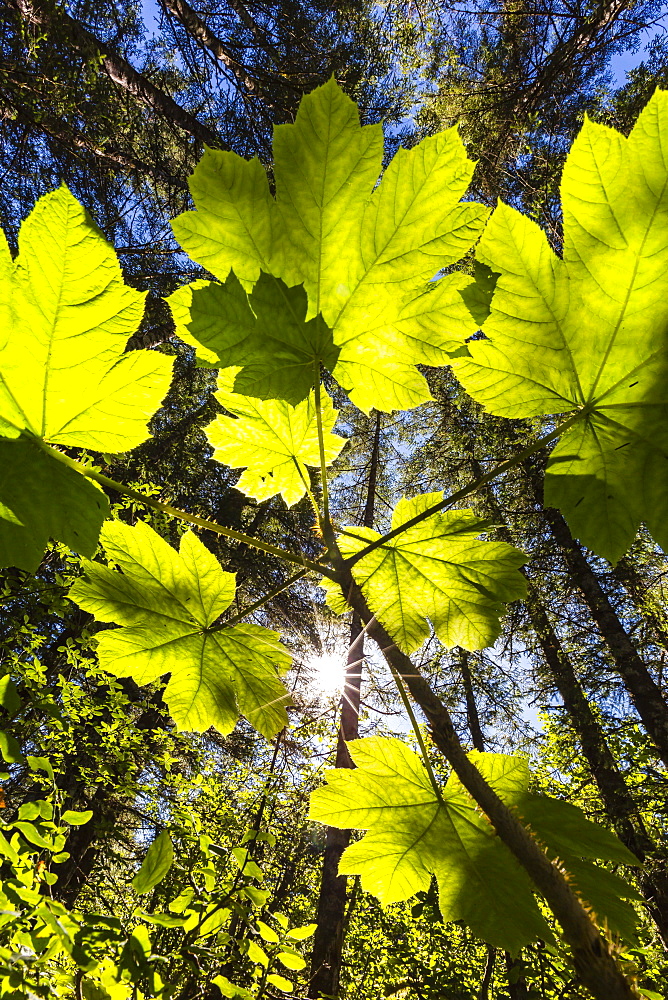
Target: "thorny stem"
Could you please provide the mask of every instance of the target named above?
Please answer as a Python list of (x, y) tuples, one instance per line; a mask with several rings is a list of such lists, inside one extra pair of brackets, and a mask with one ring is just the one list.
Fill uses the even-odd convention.
[(472, 481), (466, 486), (435, 504), (374, 541), (345, 561), (347, 566), (351, 567), (371, 552), (385, 544), (408, 529), (470, 495), (494, 480), (500, 475), (521, 464), (526, 458), (539, 451), (562, 434), (590, 412), (587, 407), (582, 407), (551, 432), (536, 440), (512, 458), (503, 462), (479, 479)]
[(93, 468), (75, 460), (56, 449), (35, 438), (36, 443), (52, 457), (86, 477), (109, 489), (131, 498), (145, 505), (200, 527), (231, 538), (235, 540), (303, 567), (305, 571), (310, 570), (334, 579), (332, 571), (327, 567), (307, 559), (303, 555), (286, 550), (214, 522), (183, 511), (141, 493), (100, 473)]

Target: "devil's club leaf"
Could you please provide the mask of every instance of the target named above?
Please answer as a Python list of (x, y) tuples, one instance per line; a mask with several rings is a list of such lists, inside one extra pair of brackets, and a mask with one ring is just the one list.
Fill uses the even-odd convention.
[(567, 159), (561, 186), (564, 215), (564, 260), (555, 256), (537, 225), (503, 204), (494, 213), (478, 251), (478, 258), (500, 274), (485, 332), (489, 339), (469, 344), (472, 359), (458, 359), (455, 371), (466, 389), (493, 413), (513, 418), (584, 410), (579, 422), (562, 437), (549, 460), (544, 501), (562, 509), (574, 533), (593, 549), (614, 562), (627, 549), (642, 519), (663, 547), (668, 545), (668, 245), (665, 236), (668, 223), (668, 94), (656, 92), (628, 138), (587, 120)]
[(94, 554), (101, 526), (109, 511), (109, 503), (104, 493), (94, 484), (50, 455), (35, 442), (25, 436), (18, 439), (0, 440), (0, 545), (1, 565), (16, 566), (34, 572), (38, 567), (49, 538), (57, 538), (76, 552)]
[[(495, 945), (513, 952), (535, 938), (551, 939), (550, 932), (532, 895), (529, 879), (454, 778), (449, 779), (439, 802), (420, 758), (399, 740), (374, 737), (347, 743), (357, 769), (330, 771), (327, 786), (312, 793), (310, 818), (337, 827), (369, 830), (365, 837), (344, 851), (339, 868), (340, 873), (359, 874), (364, 888), (378, 897), (383, 905), (408, 899), (417, 892), (429, 890), (432, 875), (436, 875), (441, 913), (445, 920), (464, 920), (474, 932)], [(503, 783), (496, 774), (495, 789), (502, 795)]]
[(167, 830), (163, 830), (156, 838), (149, 847), (145, 858), (139, 870), (132, 880), (132, 885), (136, 892), (141, 895), (147, 892), (164, 879), (173, 864), (174, 856), (173, 844)]
[[(274, 142), (275, 201), (270, 194), (266, 175), (256, 160), (246, 161), (232, 153), (207, 150), (190, 183), (197, 211), (183, 214), (174, 223), (174, 233), (186, 251), (224, 282), (232, 269), (247, 290), (263, 271), (280, 277), (290, 286), (303, 284), (307, 292), (310, 316), (322, 315), (340, 352), (334, 375), (363, 410), (413, 407), (430, 398), (426, 383), (415, 364), (447, 364), (450, 352), (457, 351), (477, 328), (459, 292), (472, 282), (461, 275), (449, 275), (436, 283), (439, 293), (425, 296), (425, 289), (437, 273), (465, 256), (481, 232), (488, 209), (471, 202), (461, 203), (474, 167), (454, 129), (429, 138), (411, 150), (401, 150), (389, 164), (379, 185), (383, 153), (381, 126), (360, 126), (357, 108), (333, 80), (303, 98), (295, 123), (276, 127)], [(188, 328), (196, 339), (201, 324), (199, 315)]]
[[(115, 253), (68, 190), (64, 187), (40, 199), (19, 233), (19, 258), (12, 264), (4, 239), (0, 252), (0, 283), (2, 290), (0, 349), (0, 435), (6, 438), (38, 438), (47, 443), (116, 452), (131, 449), (148, 436), (146, 424), (168, 389), (172, 359), (151, 351), (124, 352), (128, 337), (135, 332), (143, 315), (145, 295), (125, 286)], [(77, 481), (76, 473), (61, 469), (56, 459), (49, 459), (27, 445), (5, 450), (0, 502), (14, 517), (4, 517), (0, 534), (0, 565), (18, 565), (33, 571), (50, 534), (84, 554), (93, 555), (100, 524), (107, 510), (106, 501), (94, 487)], [(38, 513), (40, 504), (50, 512)], [(16, 481), (26, 475), (23, 487)]]
[[(457, 510), (430, 516), (360, 559), (352, 568), (353, 577), (359, 583), (371, 609), (403, 650), (413, 652), (430, 636), (427, 618), (445, 645), (477, 649), (493, 644), (500, 632), (499, 616), (503, 613), (504, 603), (524, 597), (525, 583), (518, 569), (526, 560), (521, 552), (506, 543), (481, 541), (477, 537), (488, 525), (469, 510)], [(396, 528), (441, 500), (443, 493), (431, 493), (398, 502), (393, 515), (392, 528)], [(380, 537), (374, 530), (349, 526), (338, 540), (343, 556), (352, 556)], [(327, 583), (328, 600), (335, 610), (345, 610), (332, 583)]]
[(271, 737), (288, 723), (285, 707), (290, 699), (277, 673), (286, 670), (291, 658), (274, 632), (256, 625), (239, 625), (215, 629), (211, 627), (232, 602), (235, 591), (235, 575), (223, 571), (213, 556), (191, 531), (182, 536), (179, 553), (142, 521), (132, 527), (112, 521), (102, 529), (101, 539), (108, 557), (122, 571), (85, 561), (85, 576), (71, 588), (70, 598), (99, 621), (112, 622), (124, 627), (99, 632), (98, 652), (101, 666), (117, 676), (132, 676), (139, 685), (157, 681), (163, 674), (172, 674), (163, 697), (180, 729), (202, 731), (214, 725), (224, 735), (232, 730), (241, 712), (261, 734)]
[[(429, 888), (432, 875), (437, 877), (440, 907), (444, 920), (464, 920), (472, 930), (490, 943), (514, 952), (535, 938), (551, 939), (551, 934), (534, 899), (528, 877), (498, 837), (456, 777), (451, 775), (438, 798), (420, 758), (399, 740), (375, 737), (347, 743), (356, 768), (329, 771), (327, 786), (312, 793), (310, 818), (341, 828), (355, 828), (370, 831), (345, 851), (338, 870), (344, 874), (360, 874), (364, 888), (385, 904), (400, 901)], [(568, 873), (573, 872), (572, 883), (600, 919), (632, 939), (635, 920), (633, 908), (618, 897), (637, 898), (637, 892), (619, 877), (582, 861), (583, 856), (634, 863), (638, 862), (612, 834), (587, 820), (574, 806), (528, 793), (529, 769), (523, 760), (505, 755), (473, 753), (471, 758), (497, 794), (525, 820), (551, 854)]]
[(179, 289), (168, 298), (180, 338), (196, 347), (201, 362), (218, 367), (240, 366), (234, 385), (234, 391), (264, 399), (282, 399), (294, 405), (306, 398), (320, 372), (321, 365), (333, 370), (340, 352), (333, 344), (332, 333), (320, 315), (306, 321), (308, 303), (304, 288), (298, 287), (289, 288), (280, 280), (263, 273), (248, 296), (236, 276), (232, 273), (223, 284), (200, 282)]
[[(236, 368), (220, 372), (216, 397), (233, 416), (219, 416), (207, 429), (207, 437), (214, 449), (213, 458), (232, 467), (245, 469), (236, 486), (247, 495), (262, 501), (280, 492), (288, 505), (294, 504), (305, 495), (309, 477), (307, 465), (318, 467), (320, 462), (315, 408), (313, 394), (295, 407), (280, 400), (263, 401), (233, 392)], [(338, 415), (326, 393), (322, 393), (322, 419), (325, 456), (328, 464), (337, 457), (346, 440), (330, 433)]]

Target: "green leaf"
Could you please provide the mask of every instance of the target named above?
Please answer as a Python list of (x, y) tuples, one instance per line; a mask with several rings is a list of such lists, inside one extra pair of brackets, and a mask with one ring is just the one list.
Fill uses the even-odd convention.
[(279, 942), (279, 937), (274, 930), (261, 920), (258, 920), (256, 925), (260, 935), (263, 939), (265, 941), (269, 943), (275, 944)]
[(613, 130), (587, 120), (566, 161), (561, 188), (564, 218), (563, 261), (557, 257), (536, 225), (505, 204), (497, 207), (478, 249), (478, 259), (501, 274), (484, 331), (488, 339), (469, 343), (470, 358), (455, 361), (455, 371), (467, 391), (493, 414), (515, 418), (582, 412), (580, 420), (561, 437), (548, 462), (544, 502), (562, 509), (574, 534), (598, 553), (615, 562), (629, 546), (642, 519), (663, 548), (668, 546), (668, 341), (668, 246), (664, 237), (668, 221), (668, 94), (657, 91), (639, 118), (628, 139)]
[(286, 670), (291, 658), (274, 632), (257, 625), (211, 628), (235, 597), (235, 576), (221, 570), (219, 563), (191, 531), (182, 536), (179, 554), (143, 521), (133, 527), (117, 522), (108, 522), (100, 535), (108, 558), (122, 571), (85, 561), (85, 576), (71, 588), (69, 598), (101, 621), (115, 623), (124, 627), (99, 632), (98, 653), (102, 667), (117, 676), (132, 676), (138, 684), (153, 683), (165, 674), (172, 674), (163, 696), (179, 729), (203, 731), (214, 725), (224, 735), (232, 730), (241, 712), (261, 734), (271, 737), (288, 723), (285, 707), (291, 701), (277, 673)]
[(0, 563), (35, 570), (49, 534), (84, 554), (92, 555), (100, 523), (108, 510), (105, 495), (45, 453), (41, 454), (31, 439), (58, 445), (119, 453), (134, 447), (148, 437), (146, 424), (168, 390), (172, 360), (154, 351), (124, 351), (127, 340), (136, 330), (143, 316), (145, 295), (125, 285), (115, 253), (65, 186), (41, 198), (19, 232), (19, 257), (10, 265), (3, 256), (2, 279), (6, 294), (3, 306), (8, 332), (0, 346), (0, 435), (15, 440), (2, 442), (0, 498), (5, 514), (0, 522)]
[[(236, 369), (228, 369), (220, 373), (216, 398), (232, 416), (219, 416), (207, 429), (207, 437), (214, 450), (212, 458), (233, 468), (246, 468), (235, 487), (261, 502), (280, 492), (290, 507), (305, 495), (309, 477), (307, 466), (320, 467), (316, 413), (313, 393), (305, 400), (294, 407), (280, 400), (263, 401), (238, 394), (231, 389)], [(327, 394), (323, 392), (321, 408), (325, 456), (329, 465), (338, 455), (346, 441), (331, 432), (338, 414)]]
[(154, 925), (173, 928), (174, 927), (183, 927), (187, 922), (187, 918), (169, 914), (157, 912), (153, 913), (148, 913), (144, 911), (140, 911), (139, 916), (144, 920)]
[(70, 825), (83, 825), (89, 822), (93, 815), (93, 811), (91, 810), (80, 811), (70, 810), (66, 810), (61, 817), (61, 821)]
[(54, 774), (53, 767), (48, 757), (42, 756), (29, 755), (25, 758), (31, 771), (43, 771), (53, 782), (54, 778)]
[(283, 976), (274, 973), (267, 976), (267, 981), (283, 992), (293, 992), (293, 984)]
[(233, 272), (223, 284), (200, 282), (179, 289), (167, 299), (175, 319), (177, 336), (196, 348), (202, 363), (223, 368), (240, 365), (232, 389), (237, 392), (263, 399), (281, 399), (295, 405), (307, 397), (323, 365), (332, 371), (340, 354), (333, 342), (332, 333), (319, 315), (307, 321), (307, 295), (302, 287), (288, 288), (281, 280), (262, 273), (249, 296)]
[[(414, 365), (448, 363), (450, 352), (457, 351), (477, 328), (459, 292), (472, 281), (460, 275), (444, 277), (426, 292), (434, 276), (463, 257), (478, 238), (488, 212), (484, 206), (462, 201), (474, 167), (454, 129), (428, 138), (409, 151), (401, 149), (387, 167), (379, 185), (383, 156), (382, 128), (378, 125), (360, 126), (357, 108), (332, 79), (303, 98), (295, 122), (276, 127), (274, 137), (275, 201), (270, 194), (267, 177), (256, 160), (246, 162), (231, 154), (207, 150), (190, 182), (197, 211), (186, 213), (174, 221), (174, 233), (184, 249), (225, 283), (231, 269), (248, 291), (264, 271), (292, 286), (303, 285), (308, 296), (310, 318), (322, 315), (340, 352), (334, 375), (360, 408), (388, 410), (415, 406), (431, 398), (425, 381)], [(204, 318), (189, 326), (189, 334), (201, 340), (197, 330)]]
[(300, 970), (306, 967), (306, 962), (301, 955), (291, 952), (280, 951), (276, 957), (286, 968), (293, 970)]
[(287, 936), (295, 940), (304, 940), (312, 936), (315, 932), (318, 924), (312, 923), (299, 927), (294, 927), (288, 931)]
[[(506, 543), (481, 541), (476, 538), (488, 525), (467, 509), (432, 515), (365, 556), (352, 567), (353, 576), (361, 587), (371, 609), (403, 650), (413, 652), (430, 636), (428, 619), (444, 645), (476, 649), (492, 645), (501, 631), (499, 616), (504, 612), (504, 603), (524, 597), (525, 583), (518, 569), (525, 561), (523, 554)], [(394, 511), (392, 525), (394, 529), (441, 500), (443, 493), (433, 493), (399, 501)], [(348, 527), (338, 541), (344, 557), (351, 556), (381, 536), (371, 529)], [(326, 583), (329, 603), (340, 613), (348, 606), (332, 584)]]
[(15, 737), (6, 731), (0, 730), (0, 753), (3, 759), (7, 763), (14, 763), (22, 760), (21, 748)]
[(0, 679), (0, 704), (5, 711), (13, 716), (20, 710), (23, 704), (19, 695), (16, 687), (10, 675), (6, 675)]
[[(339, 868), (340, 873), (359, 874), (364, 888), (378, 897), (382, 905), (407, 899), (419, 891), (428, 891), (433, 873), (438, 883), (440, 909), (444, 920), (464, 920), (474, 932), (492, 944), (514, 952), (535, 938), (551, 939), (551, 934), (532, 895), (529, 879), (453, 776), (449, 780), (439, 802), (420, 758), (399, 740), (375, 737), (347, 743), (357, 769), (328, 772), (328, 785), (312, 793), (310, 818), (333, 826), (370, 830), (363, 839), (345, 850)], [(508, 759), (508, 772), (491, 780), (500, 796), (513, 782), (522, 763)]]
[(54, 843), (52, 840), (45, 838), (33, 823), (20, 821), (15, 821), (13, 825), (15, 829), (19, 830), (28, 841), (36, 846), (46, 850), (54, 850)]
[[(365, 837), (345, 850), (338, 870), (343, 874), (360, 874), (363, 887), (377, 896), (383, 905), (407, 899), (419, 891), (428, 891), (433, 873), (437, 879), (440, 909), (445, 920), (464, 920), (473, 931), (491, 944), (514, 953), (534, 938), (553, 939), (535, 901), (528, 876), (495, 834), (455, 775), (451, 775), (438, 798), (420, 758), (399, 740), (375, 737), (348, 743), (356, 769), (340, 769), (328, 773), (328, 785), (312, 793), (310, 818), (337, 827), (369, 830)], [(623, 933), (633, 932), (632, 909), (618, 897), (637, 898), (637, 892), (619, 877), (582, 861), (581, 855), (595, 853), (596, 836), (583, 816), (575, 821), (570, 805), (528, 793), (530, 775), (526, 763), (515, 756), (475, 753), (469, 756), (503, 801), (530, 822), (539, 839), (558, 860), (586, 901), (596, 893), (596, 913)], [(601, 857), (608, 857), (613, 849), (609, 831), (600, 831)], [(619, 843), (613, 852), (633, 860)], [(568, 833), (560, 828), (562, 814)]]
[(136, 892), (141, 895), (147, 892), (164, 879), (172, 866), (174, 859), (173, 845), (168, 831), (163, 830), (150, 845), (140, 868), (131, 883)]
[(248, 942), (248, 947), (247, 954), (250, 961), (256, 964), (259, 964), (268, 967), (269, 961), (267, 954), (256, 942), (251, 939)]
[(103, 491), (93, 483), (54, 458), (35, 441), (25, 437), (14, 440), (0, 439), (0, 498), (16, 515), (12, 521), (0, 515), (0, 565), (18, 567), (33, 573), (37, 570), (49, 538), (56, 538), (78, 553), (92, 557), (96, 548), (101, 525), (109, 513), (109, 503)]
[(220, 990), (223, 996), (236, 1000), (253, 1000), (254, 995), (248, 990), (242, 987), (232, 983), (224, 976), (218, 974), (212, 981)]

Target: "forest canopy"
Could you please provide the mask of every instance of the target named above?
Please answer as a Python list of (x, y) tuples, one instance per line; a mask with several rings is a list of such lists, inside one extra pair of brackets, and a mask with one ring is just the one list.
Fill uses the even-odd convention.
[(668, 352), (668, 58), (663, 37), (667, 12), (660, 3), (555, 4), (248, 2), (68, 3), (2, 0), (0, 253), (0, 995), (19, 1000), (274, 1000), (289, 994), (315, 1000), (386, 998), (481, 1000), (668, 998), (668, 695), (665, 688)]

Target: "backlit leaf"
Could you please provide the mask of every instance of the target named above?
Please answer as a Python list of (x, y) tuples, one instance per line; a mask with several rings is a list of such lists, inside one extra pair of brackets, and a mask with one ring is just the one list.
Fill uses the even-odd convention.
[(195, 347), (202, 363), (219, 367), (238, 366), (233, 391), (263, 399), (282, 399), (294, 405), (307, 398), (322, 365), (332, 370), (335, 366), (340, 352), (333, 344), (332, 333), (319, 315), (307, 320), (307, 297), (302, 287), (288, 288), (282, 281), (262, 273), (249, 296), (232, 272), (223, 284), (200, 282), (179, 289), (168, 298), (180, 338)]
[(627, 139), (610, 128), (587, 121), (568, 155), (561, 184), (564, 219), (563, 260), (556, 256), (535, 223), (504, 204), (496, 208), (476, 256), (500, 276), (484, 331), (488, 339), (469, 343), (471, 357), (456, 360), (455, 371), (467, 391), (493, 414), (508, 417), (566, 414), (580, 410), (583, 417), (563, 435), (549, 458), (544, 502), (562, 509), (574, 533), (598, 553), (614, 561), (625, 553), (642, 519), (662, 546), (668, 546), (668, 245), (665, 235), (668, 224), (668, 93), (656, 92)]
[[(492, 645), (500, 633), (499, 616), (504, 612), (504, 603), (521, 598), (525, 592), (525, 582), (518, 570), (525, 560), (522, 552), (505, 543), (481, 541), (478, 537), (488, 525), (469, 510), (457, 510), (430, 516), (362, 558), (352, 568), (353, 577), (361, 587), (371, 609), (403, 650), (413, 652), (430, 636), (429, 621), (444, 645), (476, 649)], [(393, 515), (392, 528), (397, 527), (441, 500), (443, 493), (431, 493), (398, 502)], [(372, 529), (348, 527), (338, 540), (343, 556), (350, 557), (381, 536)], [(332, 583), (322, 584), (328, 592), (328, 602), (340, 613), (347, 607)]]
[(132, 885), (136, 892), (141, 895), (147, 892), (164, 879), (173, 864), (174, 858), (173, 844), (167, 830), (163, 830), (151, 844), (139, 870), (132, 880)]
[(0, 436), (10, 440), (3, 441), (0, 470), (0, 565), (16, 565), (34, 572), (49, 536), (56, 537), (81, 554), (93, 555), (102, 520), (109, 510), (103, 493), (40, 449), (34, 438), (50, 444), (112, 452), (125, 452), (149, 437), (146, 424), (167, 392), (173, 360), (154, 351), (124, 351), (128, 339), (136, 330), (143, 316), (145, 295), (125, 285), (115, 253), (65, 186), (41, 198), (19, 230), (19, 257), (10, 265), (3, 245), (0, 281), (4, 289), (3, 312), (7, 322), (0, 343)]
[(123, 627), (99, 632), (98, 651), (101, 667), (118, 676), (132, 676), (138, 684), (156, 683), (164, 674), (172, 674), (163, 696), (179, 729), (203, 731), (214, 725), (223, 734), (230, 733), (241, 713), (266, 737), (274, 736), (288, 722), (285, 707), (290, 699), (278, 675), (289, 667), (290, 657), (275, 633), (256, 624), (211, 628), (235, 597), (235, 576), (222, 570), (218, 562), (191, 531), (182, 536), (179, 553), (142, 521), (133, 527), (117, 522), (108, 522), (100, 535), (108, 557), (120, 570), (85, 561), (85, 576), (72, 587), (69, 598), (103, 622), (113, 622)]
[[(207, 437), (214, 450), (213, 458), (233, 468), (241, 467), (245, 469), (236, 486), (247, 495), (262, 501), (280, 492), (288, 505), (293, 505), (305, 495), (310, 476), (306, 466), (319, 467), (317, 423), (313, 394), (295, 407), (281, 400), (260, 400), (230, 391), (237, 369), (227, 369), (220, 373), (216, 397), (232, 416), (219, 416), (207, 429)], [(327, 394), (322, 392), (322, 417), (326, 461), (330, 463), (336, 458), (346, 441), (330, 432), (338, 416)]]
[[(269, 192), (268, 180), (256, 160), (244, 161), (233, 154), (207, 150), (190, 181), (196, 209), (174, 220), (174, 233), (185, 250), (225, 283), (231, 269), (247, 291), (264, 270), (292, 286), (303, 285), (308, 296), (310, 318), (321, 314), (340, 353), (333, 374), (359, 407), (387, 410), (417, 406), (431, 397), (417, 364), (445, 364), (477, 327), (460, 294), (472, 281), (460, 275), (449, 275), (430, 285), (439, 272), (461, 259), (478, 239), (488, 210), (474, 202), (462, 202), (474, 167), (454, 129), (426, 139), (411, 150), (399, 150), (377, 184), (383, 161), (383, 133), (379, 125), (361, 126), (355, 105), (332, 80), (303, 98), (294, 123), (277, 126), (274, 135), (275, 201)], [(207, 347), (218, 337), (202, 311), (188, 323), (188, 333)], [(273, 318), (277, 329), (285, 324), (284, 309)], [(240, 358), (226, 358), (224, 365), (241, 364)], [(192, 290), (193, 302), (201, 290), (201, 283)], [(219, 294), (209, 286), (211, 301)], [(248, 395), (249, 387), (235, 386)]]
[[(360, 874), (364, 888), (378, 897), (383, 905), (408, 899), (418, 891), (428, 891), (433, 874), (437, 880), (441, 913), (445, 920), (463, 920), (485, 941), (514, 953), (535, 938), (553, 939), (533, 896), (530, 881), (453, 773), (438, 798), (420, 758), (400, 740), (374, 737), (347, 743), (356, 768), (328, 772), (328, 785), (311, 794), (311, 818), (336, 827), (368, 830), (367, 835), (344, 851), (338, 871), (345, 874)], [(636, 865), (637, 861), (610, 832), (589, 822), (573, 805), (531, 794), (528, 790), (530, 775), (526, 762), (514, 756), (473, 752), (472, 760), (503, 801), (516, 811), (569, 876), (570, 881), (601, 922), (607, 920), (611, 928), (633, 939), (636, 918), (632, 906), (619, 897), (638, 898), (637, 892), (620, 877), (581, 860), (585, 857), (615, 858)], [(569, 832), (560, 828), (562, 815)]]

